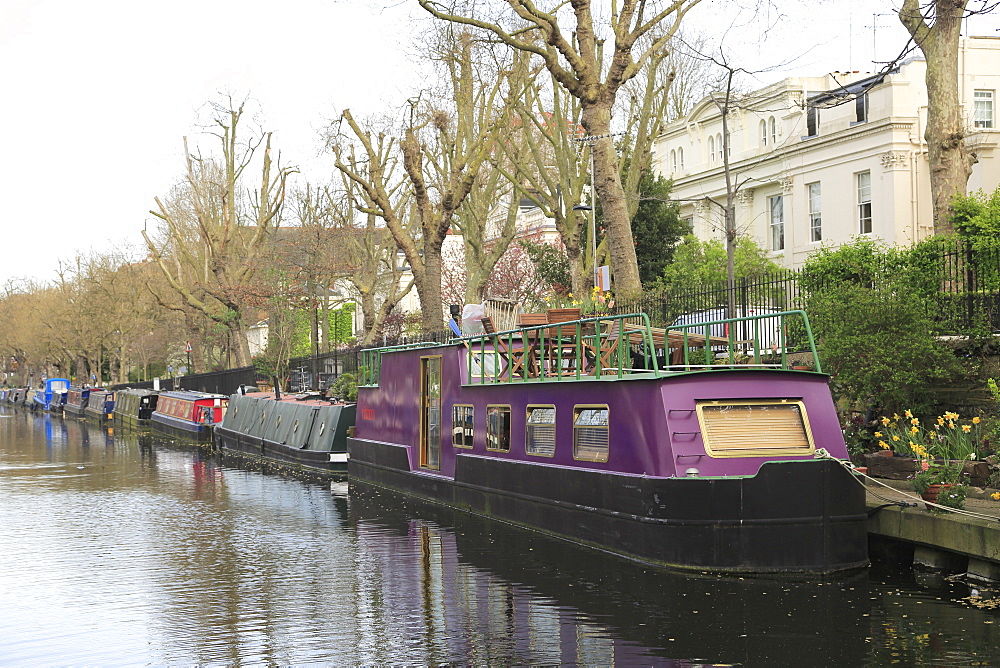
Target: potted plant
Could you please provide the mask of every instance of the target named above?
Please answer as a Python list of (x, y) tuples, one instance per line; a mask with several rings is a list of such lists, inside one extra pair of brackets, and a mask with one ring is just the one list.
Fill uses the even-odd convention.
[(920, 469), (913, 475), (912, 485), (914, 490), (919, 493), (924, 500), (931, 503), (954, 508), (963, 508), (968, 486), (962, 482), (962, 471), (964, 462), (938, 464), (925, 460), (921, 461)]

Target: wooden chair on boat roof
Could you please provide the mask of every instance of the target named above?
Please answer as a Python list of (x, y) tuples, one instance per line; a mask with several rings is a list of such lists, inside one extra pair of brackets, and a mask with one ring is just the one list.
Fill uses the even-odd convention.
[[(581, 337), (593, 336), (595, 332), (592, 325), (567, 324), (548, 328), (547, 332), (550, 339), (548, 354), (550, 363), (555, 362), (558, 368), (549, 370), (561, 375), (571, 375), (576, 373), (578, 367), (582, 369), (584, 361), (580, 359), (585, 348), (584, 341), (577, 339), (578, 331)], [(547, 310), (548, 324), (570, 323), (581, 319), (581, 308), (558, 308)]]
[[(501, 369), (497, 377), (500, 379), (506, 378), (508, 372), (512, 370), (513, 366), (513, 351), (520, 349), (509, 348), (503, 336), (496, 336), (493, 340), (501, 357)], [(484, 316), (481, 321), (486, 335), (492, 335), (497, 334), (497, 331), (490, 316)]]
[[(522, 347), (512, 351), (511, 356), (512, 362), (511, 373), (531, 377), (538, 377), (540, 372), (539, 352), (541, 351), (544, 329), (531, 329), (522, 332)], [(544, 313), (523, 313), (518, 316), (519, 327), (525, 328), (548, 324), (548, 316)]]
[(608, 326), (608, 330), (597, 337), (599, 339), (596, 353), (599, 359), (602, 375), (608, 368), (618, 374), (619, 367), (622, 371), (636, 371), (633, 367), (633, 347), (637, 346), (632, 342), (633, 338), (632, 329), (641, 329), (644, 325), (641, 315), (627, 318), (615, 318)]
[(486, 316), (490, 317), (494, 326), (497, 331), (509, 331), (517, 328), (518, 324), (518, 316), (521, 311), (520, 303), (514, 300), (498, 298), (488, 298), (483, 301), (484, 312)]

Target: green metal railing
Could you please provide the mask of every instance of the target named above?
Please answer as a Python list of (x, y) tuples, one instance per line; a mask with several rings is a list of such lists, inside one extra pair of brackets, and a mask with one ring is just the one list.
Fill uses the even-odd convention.
[(453, 339), (447, 344), (415, 343), (363, 350), (359, 372), (359, 385), (378, 385), (383, 355), (413, 348), (431, 349), (461, 343), (466, 347), (466, 385), (568, 381), (586, 379), (637, 377), (658, 378), (668, 374), (710, 371), (727, 368), (752, 369), (789, 369), (794, 361), (809, 360), (817, 372), (821, 371), (811, 327), (804, 311), (798, 310), (673, 326), (669, 330), (651, 327), (649, 317), (643, 313), (600, 315), (567, 322), (552, 323)]

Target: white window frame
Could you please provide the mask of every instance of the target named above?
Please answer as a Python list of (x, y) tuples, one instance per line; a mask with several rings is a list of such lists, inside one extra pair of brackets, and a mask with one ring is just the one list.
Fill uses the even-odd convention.
[(768, 128), (766, 120), (761, 120), (760, 125), (760, 138), (762, 147), (766, 148), (768, 144)]
[(678, 150), (678, 155), (679, 169), (683, 172), (685, 168), (684, 159), (684, 152), (681, 146)]
[(785, 247), (784, 238), (784, 195), (776, 195), (768, 198), (768, 207), (770, 226), (770, 243), (772, 251), (783, 251)]
[(777, 146), (777, 139), (779, 135), (778, 128), (775, 117), (772, 115), (769, 119), (769, 126), (771, 141), (772, 146)]
[(715, 163), (715, 141), (714, 136), (709, 136), (708, 141), (709, 163)]
[(822, 199), (821, 186), (820, 182), (814, 182), (806, 185), (809, 214), (809, 237), (811, 243), (822, 242)]
[(857, 217), (859, 234), (864, 235), (872, 234), (872, 206), (871, 171), (856, 172), (855, 179), (857, 198)]
[(677, 155), (676, 149), (671, 151), (671, 161), (672, 173), (676, 173), (678, 168)]
[(978, 129), (990, 129), (994, 128), (994, 109), (995, 91), (991, 90), (980, 89), (974, 91), (973, 106), (973, 126)]

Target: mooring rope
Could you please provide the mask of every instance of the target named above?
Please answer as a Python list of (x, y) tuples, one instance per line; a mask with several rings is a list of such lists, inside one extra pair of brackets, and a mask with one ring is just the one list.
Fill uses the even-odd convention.
[(862, 478), (893, 491), (917, 502), (922, 502), (926, 505), (972, 518), (1000, 522), (1000, 517), (950, 507), (924, 500), (920, 497), (914, 496), (904, 491), (895, 488), (858, 470), (852, 462), (843, 460), (833, 456), (823, 448), (818, 448), (813, 455), (818, 459), (828, 459), (836, 462), (858, 477), (856, 482), (866, 487), (866, 491), (878, 498), (888, 502), (892, 505), (901, 505), (905, 507), (918, 507), (918, 503), (911, 503), (890, 499), (868, 489)]

